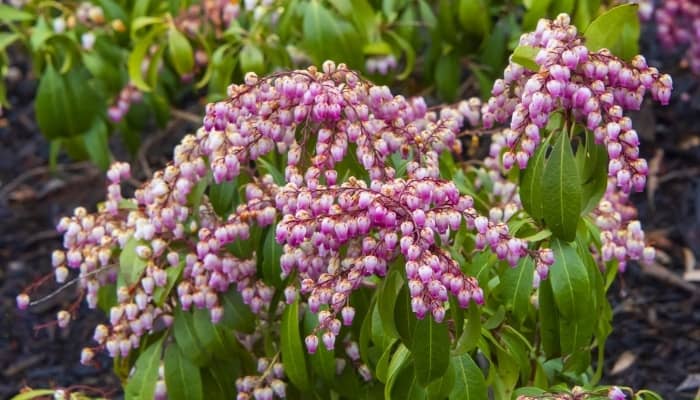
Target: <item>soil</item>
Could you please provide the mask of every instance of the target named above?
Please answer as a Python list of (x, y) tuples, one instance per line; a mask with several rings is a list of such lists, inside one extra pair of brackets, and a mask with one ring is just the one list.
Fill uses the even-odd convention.
[[(651, 269), (632, 265), (613, 286), (609, 296), (614, 305), (614, 331), (607, 344), (604, 382), (654, 390), (668, 399), (693, 399), (700, 385), (700, 285), (683, 279), (686, 268), (699, 268), (695, 259), (700, 256), (700, 119), (696, 118), (700, 109), (699, 78), (677, 67), (673, 72), (675, 88), (672, 106), (663, 108), (649, 105), (634, 118), (642, 139), (644, 157), (653, 161), (649, 193), (635, 197), (648, 236), (661, 251), (661, 265)], [(112, 372), (109, 358), (99, 354), (97, 367), (82, 367), (79, 362), (80, 349), (90, 340), (94, 326), (104, 318), (100, 313), (81, 308), (79, 316), (65, 331), (45, 324), (54, 320), (56, 312), (70, 305), (75, 294), (68, 290), (25, 313), (15, 309), (15, 295), (51, 272), (50, 252), (60, 246), (60, 237), (53, 231), (58, 220), (79, 205), (94, 205), (103, 199), (105, 183), (100, 171), (88, 164), (61, 159), (57, 170), (52, 173), (47, 167), (49, 145), (38, 132), (33, 113), (33, 99), (37, 84), (19, 62), (18, 78), (9, 83), (8, 94), (13, 107), (0, 116), (0, 286), (0, 398), (8, 398), (26, 385), (34, 388), (63, 387), (79, 384), (89, 393), (111, 397), (119, 395), (119, 382)], [(148, 144), (155, 149), (147, 153), (147, 164), (160, 165), (169, 156), (159, 149), (169, 149), (193, 124), (180, 120)], [(129, 159), (116, 140), (112, 145), (119, 159)], [(650, 46), (650, 64), (659, 65), (654, 46)], [(201, 107), (196, 101), (190, 105), (194, 115), (201, 115)], [(663, 57), (665, 64), (673, 69), (677, 62)], [(140, 165), (139, 161), (132, 159), (132, 165)]]

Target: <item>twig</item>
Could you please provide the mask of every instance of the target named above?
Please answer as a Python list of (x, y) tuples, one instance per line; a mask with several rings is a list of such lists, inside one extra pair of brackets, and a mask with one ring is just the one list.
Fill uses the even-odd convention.
[(194, 113), (188, 111), (176, 109), (172, 108), (171, 111), (172, 116), (176, 118), (197, 124), (202, 124), (202, 117)]
[[(5, 203), (7, 195), (20, 185), (26, 181), (48, 173), (53, 172), (49, 166), (40, 166), (26, 171), (18, 176), (13, 180), (4, 185), (0, 191), (0, 202)], [(82, 162), (78, 163), (61, 165), (56, 166), (56, 172), (86, 169), (93, 168), (93, 165), (87, 162)]]
[(81, 275), (64, 284), (55, 290), (51, 293), (37, 300), (30, 302), (28, 306), (32, 307), (47, 301), (56, 296), (69, 287), (81, 280), (105, 271), (113, 267), (117, 266), (117, 264), (111, 264), (99, 268), (90, 272)]
[(684, 280), (672, 272), (657, 263), (654, 263), (650, 265), (643, 265), (642, 270), (644, 273), (660, 280), (666, 283), (683, 289), (695, 295), (700, 295), (700, 288), (697, 286)]

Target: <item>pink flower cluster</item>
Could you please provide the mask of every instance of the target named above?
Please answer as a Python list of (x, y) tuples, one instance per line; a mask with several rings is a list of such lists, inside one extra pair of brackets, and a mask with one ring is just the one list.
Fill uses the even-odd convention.
[(683, 46), (688, 46), (686, 53), (686, 58), (693, 72), (697, 74), (700, 72), (700, 3), (693, 0), (663, 0), (654, 13), (658, 38), (665, 49), (676, 49)]
[(639, 157), (639, 140), (629, 118), (624, 115), (625, 110), (638, 110), (646, 92), (650, 91), (653, 98), (663, 104), (668, 104), (672, 87), (672, 81), (670, 75), (660, 74), (656, 68), (649, 67), (642, 56), (637, 56), (628, 64), (604, 49), (596, 52), (589, 51), (567, 15), (561, 14), (555, 21), (541, 20), (535, 32), (524, 34), (520, 40), (520, 45), (538, 49), (535, 61), (540, 68), (536, 73), (512, 61), (505, 70), (504, 78), (496, 81), (492, 91), (493, 96), (483, 108), (483, 125), (488, 128), (495, 124), (510, 121), (510, 128), (504, 132), (505, 143), (510, 150), (503, 154), (503, 166), (509, 170), (516, 162), (521, 169), (525, 167), (542, 139), (540, 132), (548, 123), (553, 112), (557, 110), (563, 111), (565, 116), (571, 115), (595, 134), (596, 142), (606, 146), (610, 160), (609, 174), (625, 193), (644, 190), (648, 169), (646, 161)]
[(111, 121), (117, 123), (121, 121), (128, 112), (132, 103), (137, 103), (142, 101), (142, 93), (132, 84), (130, 83), (123, 87), (119, 94), (115, 103), (108, 108), (108, 116)]
[[(276, 291), (259, 278), (257, 256), (237, 258), (228, 245), (250, 239), (252, 226), (271, 227), (284, 250), (279, 262), (282, 277), (294, 276), (276, 307), (278, 313), (301, 294), (306, 298), (302, 308), (318, 314), (319, 325), (306, 339), (307, 350), (314, 352), (320, 337), (326, 347), (333, 350), (342, 325), (350, 325), (356, 315), (349, 296), (372, 277), (384, 277), (393, 262), (400, 259), (407, 281), (413, 310), (420, 319), (429, 314), (437, 321), (444, 320), (447, 298), (454, 296), (461, 307), (483, 302), (483, 293), (474, 277), (466, 276), (447, 250), (456, 231), (466, 228), (474, 233), (478, 251), (487, 247), (513, 267), (524, 256), (536, 257), (539, 271), (544, 277), (553, 260), (549, 249), (529, 250), (526, 242), (511, 236), (504, 217), (478, 215), (471, 197), (460, 194), (454, 183), (440, 178), (438, 156), (443, 151), (460, 148), (456, 136), (466, 119), (475, 124), (478, 120), (478, 105), (468, 103), (436, 113), (428, 110), (423, 100), (393, 96), (387, 87), (375, 86), (344, 66), (326, 62), (320, 72), (316, 67), (259, 78), (253, 73), (246, 74), (245, 83), (229, 87), (230, 99), (208, 106), (202, 129), (184, 138), (175, 149), (172, 162), (135, 191), (133, 198), (124, 198), (120, 185), (130, 174), (129, 165), (116, 162), (106, 174), (109, 182), (106, 202), (93, 215), (79, 207), (73, 217), (62, 219), (57, 228), (63, 233), (65, 251), (56, 251), (53, 261), (57, 280), (64, 283), (71, 269), (79, 273), (79, 284), (90, 308), (97, 307), (99, 288), (116, 281), (117, 304), (109, 311), (109, 323), (95, 327), (94, 340), (113, 357), (126, 356), (139, 345), (142, 336), (172, 325), (175, 307), (206, 309), (215, 324), (225, 315), (219, 295), (234, 289), (265, 326), (279, 322), (276, 315), (268, 315)], [(240, 202), (225, 216), (216, 213), (202, 185), (225, 183), (243, 174), (249, 179)], [(284, 386), (277, 383), (281, 377), (273, 365), (270, 373), (238, 381), (239, 390), (256, 398), (284, 397)], [(252, 163), (274, 150), (285, 156), (284, 184), (251, 168)], [(359, 361), (356, 346), (345, 349), (361, 376), (369, 376), (368, 367)], [(263, 335), (237, 335), (238, 340), (248, 349)], [(59, 314), (59, 324), (64, 327), (71, 318), (70, 313)], [(82, 362), (89, 363), (95, 351), (86, 348)], [(20, 294), (17, 305), (27, 307), (29, 298)]]
[(259, 358), (257, 364), (257, 372), (261, 375), (255, 376), (245, 376), (236, 380), (237, 396), (237, 400), (246, 400), (250, 399), (261, 400), (271, 400), (275, 397), (282, 398), (286, 398), (286, 383), (282, 380), (284, 377), (284, 371), (282, 363), (271, 361), (266, 358)]

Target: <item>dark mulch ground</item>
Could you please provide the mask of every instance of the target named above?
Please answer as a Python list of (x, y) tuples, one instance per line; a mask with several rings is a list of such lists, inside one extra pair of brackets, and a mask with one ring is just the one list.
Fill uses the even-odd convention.
[[(650, 107), (638, 115), (636, 122), (644, 141), (646, 157), (658, 159), (654, 196), (640, 195), (635, 199), (640, 206), (640, 216), (650, 236), (667, 257), (662, 269), (652, 270), (631, 266), (611, 291), (611, 299), (615, 305), (614, 330), (606, 350), (606, 381), (655, 390), (669, 399), (693, 399), (699, 388), (682, 391), (676, 390), (686, 378), (700, 372), (700, 285), (682, 280), (686, 265), (696, 267), (694, 256), (700, 256), (700, 119), (696, 118), (700, 109), (699, 80), (683, 70), (674, 75), (677, 88), (671, 108)], [(53, 328), (37, 329), (72, 301), (70, 290), (22, 314), (15, 310), (14, 298), (20, 290), (50, 272), (50, 251), (60, 246), (60, 239), (53, 229), (58, 219), (79, 205), (94, 205), (104, 197), (104, 181), (100, 172), (88, 165), (63, 164), (53, 175), (46, 168), (48, 145), (39, 134), (34, 122), (32, 101), (35, 85), (29, 78), (10, 83), (10, 99), (14, 106), (0, 120), (0, 266), (0, 399), (13, 395), (24, 385), (35, 387), (65, 387), (75, 384), (97, 387), (106, 394), (118, 391), (119, 382), (111, 372), (109, 360), (103, 357), (99, 368), (83, 367), (78, 362), (81, 347), (90, 341), (92, 329), (103, 317), (97, 312), (80, 312), (81, 318), (64, 331)], [(166, 132), (159, 149), (170, 148), (180, 134), (193, 126), (181, 121)], [(163, 162), (162, 150), (154, 150), (148, 159), (156, 164)], [(613, 376), (611, 372), (626, 362), (631, 365)]]

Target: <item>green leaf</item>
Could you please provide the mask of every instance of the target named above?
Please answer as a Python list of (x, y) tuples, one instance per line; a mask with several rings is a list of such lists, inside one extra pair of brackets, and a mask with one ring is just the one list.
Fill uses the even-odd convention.
[(427, 393), (424, 387), (419, 382), (417, 377), (414, 373), (414, 366), (409, 366), (400, 370), (393, 383), (391, 390), (391, 395), (389, 398), (393, 399), (412, 400), (422, 400), (427, 398)]
[(459, 8), (458, 12), (459, 20), (464, 31), (472, 35), (479, 37), (485, 36), (491, 29), (491, 20), (488, 8), (488, 3), (483, 0), (459, 0)]
[(478, 341), (481, 336), (481, 311), (474, 301), (470, 301), (470, 304), (467, 310), (467, 317), (464, 321), (465, 326), (462, 334), (458, 340), (453, 354), (460, 355), (472, 351), (476, 346)]
[(192, 314), (188, 312), (183, 312), (179, 307), (175, 307), (174, 316), (173, 331), (176, 342), (182, 353), (192, 360), (197, 365), (205, 365), (210, 360), (211, 356), (207, 350), (202, 345), (196, 334), (194, 327)]
[(146, 267), (147, 262), (136, 255), (136, 247), (142, 244), (144, 244), (132, 236), (121, 251), (119, 259), (119, 277), (123, 282), (125, 286), (130, 286), (138, 282), (142, 274)]
[(264, 61), (264, 55), (259, 47), (252, 43), (248, 43), (243, 46), (239, 55), (239, 56), (242, 73), (253, 72), (260, 74), (264, 73), (265, 68)]
[(450, 361), (455, 371), (455, 381), (454, 386), (449, 396), (449, 399), (474, 400), (487, 399), (488, 397), (485, 379), (481, 370), (472, 359), (468, 353), (463, 355), (452, 357)]
[(434, 78), (438, 94), (439, 94), (441, 98), (447, 101), (453, 101), (458, 94), (459, 84), (461, 76), (461, 69), (459, 57), (455, 51), (449, 54), (442, 56), (438, 61), (435, 70)]
[(555, 302), (559, 311), (564, 318), (571, 319), (575, 319), (582, 316), (584, 312), (588, 311), (587, 300), (590, 296), (591, 284), (585, 266), (574, 248), (569, 244), (557, 239), (550, 242), (555, 258), (554, 264), (550, 267), (549, 276), (551, 283)]
[(185, 75), (193, 71), (194, 65), (194, 59), (193, 50), (186, 36), (174, 27), (169, 28), (168, 37), (168, 50), (170, 59), (175, 69), (180, 76)]
[(129, 379), (124, 389), (125, 399), (150, 399), (154, 397), (155, 387), (158, 377), (158, 370), (160, 365), (163, 342), (165, 337), (164, 336), (152, 343), (140, 353), (135, 363), (133, 375)]
[(40, 82), (35, 100), (35, 107), (37, 122), (42, 133), (49, 139), (76, 136), (85, 132), (90, 128), (102, 102), (88, 82), (87, 72), (83, 69), (73, 69), (63, 76), (49, 63), (46, 68)]
[(353, 67), (358, 68), (362, 66), (362, 46), (354, 26), (346, 21), (336, 18), (334, 14), (323, 6), (322, 2), (315, 0), (311, 0), (305, 7), (303, 16), (302, 27), (305, 48), (316, 64), (320, 64), (327, 59), (332, 59), (337, 62), (344, 62)]
[(4, 4), (0, 4), (0, 21), (4, 22), (29, 21), (35, 18), (34, 14), (29, 12), (23, 11), (21, 9)]
[(397, 349), (390, 361), (386, 375), (385, 398), (390, 398), (391, 392), (395, 382), (398, 377), (400, 372), (405, 366), (410, 357), (411, 353), (405, 345), (399, 344)]
[(243, 303), (243, 299), (234, 286), (220, 297), (224, 307), (224, 315), (220, 323), (225, 326), (240, 332), (252, 333), (255, 328), (255, 316), (248, 306)]
[(535, 72), (539, 71), (540, 67), (535, 61), (535, 59), (540, 50), (540, 49), (534, 47), (523, 45), (519, 45), (514, 51), (510, 60), (522, 66), (531, 71)]
[[(152, 91), (151, 82), (147, 83), (142, 72), (142, 65), (148, 54), (151, 45), (155, 43), (162, 31), (158, 29), (152, 31), (144, 37), (135, 42), (133, 49), (129, 55), (127, 64), (129, 77), (132, 83), (140, 90), (146, 92)], [(150, 59), (149, 69), (151, 65), (157, 65), (158, 60)]]
[(512, 312), (516, 320), (521, 323), (524, 321), (530, 308), (530, 295), (532, 291), (532, 285), (534, 269), (534, 262), (531, 257), (526, 257), (520, 260), (518, 267), (512, 268), (507, 268), (501, 277), (501, 283), (500, 288), (504, 303)]
[(437, 19), (429, 3), (425, 0), (419, 0), (418, 4), (419, 6), (419, 10), (421, 19), (427, 28), (431, 29), (437, 27)]
[(585, 31), (583, 35), (586, 40), (586, 46), (591, 51), (596, 51), (605, 48), (609, 49), (613, 54), (625, 59), (631, 59), (634, 55), (638, 54), (638, 41), (640, 33), (640, 25), (638, 17), (638, 4), (623, 4), (609, 10), (593, 20)]
[(410, 298), (407, 285), (402, 285), (402, 286), (397, 297), (394, 315), (394, 320), (397, 332), (401, 340), (408, 348), (412, 348), (415, 328), (418, 321), (412, 310), (410, 302)]
[(542, 191), (543, 213), (544, 219), (548, 227), (556, 237), (570, 242), (574, 240), (581, 210), (581, 202), (582, 192), (580, 178), (569, 139), (565, 131), (560, 131), (551, 154), (544, 167), (542, 182)]
[(153, 300), (157, 306), (162, 306), (168, 297), (175, 285), (179, 280), (181, 275), (184, 268), (185, 261), (184, 259), (179, 262), (177, 266), (169, 266), (165, 268), (167, 278), (167, 282), (165, 286), (161, 287), (156, 287), (153, 294)]
[(168, 389), (168, 398), (174, 400), (195, 400), (203, 398), (203, 391), (200, 370), (193, 364), (190, 359), (184, 356), (178, 346), (170, 345), (166, 350), (164, 360), (164, 372), (166, 385)]
[(539, 290), (539, 315), (540, 331), (542, 339), (541, 342), (543, 349), (548, 358), (557, 357), (560, 353), (559, 313), (557, 309), (552, 291), (551, 278), (541, 282)]
[(229, 400), (236, 397), (236, 392), (235, 383), (236, 379), (240, 374), (240, 365), (234, 361), (222, 362), (220, 361), (205, 368), (201, 369), (202, 385), (206, 392), (204, 397), (208, 400)]
[(108, 169), (111, 162), (111, 154), (108, 143), (108, 129), (106, 124), (102, 118), (98, 117), (94, 121), (92, 126), (84, 135), (85, 146), (92, 162), (104, 171)]
[(387, 33), (390, 38), (395, 42), (396, 46), (402, 50), (406, 58), (405, 63), (405, 67), (403, 71), (395, 77), (400, 80), (406, 79), (410, 74), (413, 70), (415, 64), (416, 56), (415, 50), (411, 44), (407, 40), (400, 36), (396, 33), (392, 31), (388, 31)]
[(51, 389), (35, 389), (18, 394), (11, 398), (11, 400), (31, 400), (37, 398), (44, 398), (47, 396), (53, 397), (56, 391)]
[(275, 240), (275, 232), (274, 225), (268, 229), (266, 237), (263, 246), (263, 252), (262, 271), (263, 277), (266, 282), (274, 287), (278, 288), (282, 285), (280, 260), (282, 253), (282, 246)]
[(392, 54), (392, 48), (390, 44), (384, 41), (379, 41), (369, 43), (363, 46), (363, 53), (367, 55), (387, 55)]
[(282, 360), (286, 375), (295, 387), (304, 392), (309, 390), (310, 386), (307, 367), (299, 327), (299, 304), (297, 299), (294, 303), (286, 307), (283, 314), (281, 324), (281, 346)]
[(434, 321), (432, 317), (428, 315), (417, 323), (415, 330), (415, 339), (411, 349), (415, 362), (415, 374), (418, 381), (421, 385), (426, 386), (433, 381), (444, 374), (449, 363), (450, 340), (446, 322), (438, 323)]
[(576, 155), (577, 166), (581, 176), (583, 208), (582, 215), (586, 215), (596, 207), (604, 195), (607, 185), (607, 173), (608, 159), (607, 152), (604, 146), (595, 143), (592, 133), (588, 131), (586, 134), (585, 146), (579, 146)]
[(379, 314), (381, 318), (382, 325), (386, 334), (393, 338), (398, 338), (399, 336), (394, 321), (394, 312), (398, 294), (404, 284), (401, 274), (397, 268), (392, 268), (388, 276), (384, 281), (381, 289), (378, 293), (378, 298), (377, 302)]
[[(336, 365), (335, 350), (329, 350), (322, 344), (320, 344), (315, 353), (309, 356), (309, 361), (314, 372), (327, 384), (332, 384), (337, 377), (336, 370)], [(313, 313), (307, 311), (304, 315), (304, 334), (311, 334), (318, 326), (318, 317)]]
[(545, 17), (552, 0), (532, 0), (534, 1), (529, 1), (530, 5), (526, 5), (527, 10), (523, 18), (522, 28), (526, 31), (534, 30), (539, 19)]
[(452, 391), (454, 387), (456, 378), (456, 374), (452, 363), (450, 362), (446, 371), (443, 376), (436, 380), (431, 383), (427, 388), (427, 394), (429, 399), (434, 400), (442, 400), (448, 397)]
[(5, 48), (14, 42), (20, 39), (21, 39), (21, 35), (18, 33), (4, 32), (0, 32), (0, 51), (1, 51), (5, 50)]
[(375, 375), (378, 380), (383, 383), (387, 383), (389, 367), (390, 362), (394, 353), (394, 345), (399, 341), (396, 339), (392, 339), (391, 344), (384, 349), (384, 351), (377, 362), (375, 369)]
[(576, 11), (573, 18), (574, 23), (580, 32), (583, 32), (589, 25), (592, 20), (596, 15), (600, 6), (601, 0), (588, 0), (586, 1), (577, 1), (576, 7)]
[(236, 356), (235, 351), (240, 347), (237, 341), (230, 332), (214, 324), (211, 320), (210, 311), (204, 308), (194, 310), (193, 326), (197, 336), (203, 348), (211, 352), (214, 357), (218, 359), (229, 360)]

